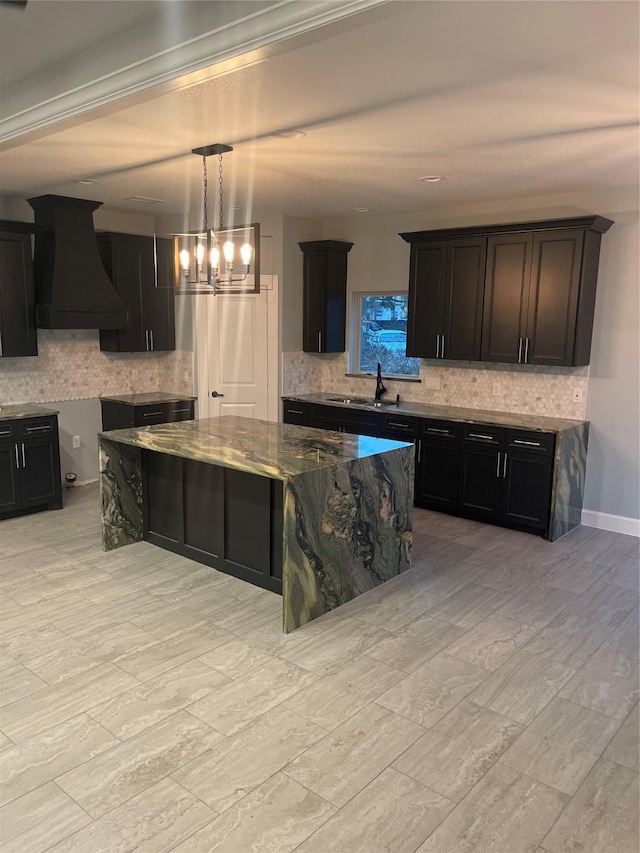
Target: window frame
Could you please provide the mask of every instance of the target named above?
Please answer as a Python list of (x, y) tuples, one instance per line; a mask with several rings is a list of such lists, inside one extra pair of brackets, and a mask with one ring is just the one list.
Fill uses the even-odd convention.
[[(408, 290), (375, 290), (373, 291), (359, 291), (352, 294), (351, 312), (352, 316), (352, 336), (353, 346), (350, 353), (349, 368), (351, 376), (370, 377), (372, 373), (363, 372), (360, 368), (360, 355), (362, 320), (362, 305), (363, 297), (390, 297), (400, 296), (406, 298), (408, 308)], [(418, 368), (416, 373), (398, 374), (382, 371), (385, 377), (400, 381), (420, 381), (420, 365), (418, 358)], [(408, 359), (413, 357), (404, 356)]]

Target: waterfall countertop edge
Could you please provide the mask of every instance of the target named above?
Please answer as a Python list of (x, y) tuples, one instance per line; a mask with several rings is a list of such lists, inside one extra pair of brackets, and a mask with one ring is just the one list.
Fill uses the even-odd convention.
[(243, 471), (280, 480), (396, 450), (410, 449), (413, 453), (413, 445), (405, 442), (335, 432), (236, 416), (185, 421), (99, 433), (100, 439)]
[[(382, 406), (346, 403), (335, 400), (341, 394), (333, 392), (319, 392), (310, 394), (297, 394), (283, 395), (282, 400), (321, 404), (361, 411), (373, 411), (392, 415), (398, 413), (423, 418), (509, 427), (549, 433), (558, 433), (578, 427), (588, 422), (584, 421), (518, 413), (512, 413), (453, 406), (433, 405), (412, 402), (386, 403)], [(356, 395), (343, 394), (345, 398)]]

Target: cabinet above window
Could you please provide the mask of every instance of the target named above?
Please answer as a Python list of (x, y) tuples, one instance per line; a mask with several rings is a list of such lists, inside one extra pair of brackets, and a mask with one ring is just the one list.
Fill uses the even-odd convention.
[(399, 235), (411, 245), (407, 339), (407, 355), (438, 359), (566, 366), (581, 366), (589, 363), (601, 235), (611, 227), (613, 221), (597, 216), (467, 228), (403, 233)]

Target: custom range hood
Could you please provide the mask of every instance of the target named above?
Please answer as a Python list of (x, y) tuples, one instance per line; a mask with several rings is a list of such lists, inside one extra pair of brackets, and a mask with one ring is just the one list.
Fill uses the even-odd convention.
[(60, 329), (115, 329), (130, 326), (129, 311), (110, 281), (100, 259), (93, 223), (93, 211), (103, 204), (99, 202), (55, 195), (44, 195), (27, 200), (35, 212), (35, 222), (38, 227), (35, 238), (34, 279), (36, 294), (36, 323), (39, 328)]

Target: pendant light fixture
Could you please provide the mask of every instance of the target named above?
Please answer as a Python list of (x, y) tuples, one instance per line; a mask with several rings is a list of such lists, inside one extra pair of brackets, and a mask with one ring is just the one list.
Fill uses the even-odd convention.
[[(224, 224), (224, 208), (223, 155), (233, 150), (231, 146), (217, 143), (192, 149), (192, 153), (202, 157), (203, 169), (203, 226), (200, 231), (188, 232), (174, 235), (179, 272), (178, 292), (197, 293), (214, 293), (227, 292), (260, 293), (260, 231), (258, 222), (247, 225)], [(208, 209), (208, 181), (207, 158), (216, 154), (218, 158), (218, 220), (215, 228), (209, 228)]]

